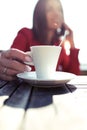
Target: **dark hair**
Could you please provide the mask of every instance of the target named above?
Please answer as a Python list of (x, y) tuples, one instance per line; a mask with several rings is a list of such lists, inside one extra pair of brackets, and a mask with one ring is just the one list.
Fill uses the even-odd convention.
[(36, 5), (35, 10), (34, 8), (33, 22), (33, 29), (34, 35), (37, 41), (38, 39), (41, 43), (43, 41), (44, 42), (46, 35), (45, 37), (46, 33), (45, 35), (46, 31), (45, 29), (47, 25), (45, 24), (47, 23), (46, 20), (45, 7), (46, 9), (46, 0), (39, 0)]
[[(47, 29), (46, 31), (47, 27), (46, 12), (46, 4), (47, 0), (39, 0), (36, 5), (34, 10), (33, 19), (33, 28), (34, 36), (36, 39), (37, 40), (41, 42), (41, 43), (45, 43), (45, 42), (47, 38)], [(53, 39), (57, 40), (58, 36), (57, 32), (55, 32), (55, 38)]]

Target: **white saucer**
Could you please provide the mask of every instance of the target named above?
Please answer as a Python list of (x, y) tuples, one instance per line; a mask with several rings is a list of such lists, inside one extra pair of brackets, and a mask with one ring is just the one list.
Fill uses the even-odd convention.
[(38, 79), (36, 76), (36, 75), (35, 71), (30, 71), (32, 72), (26, 72), (17, 74), (17, 77), (22, 79), (27, 82), (34, 85), (44, 85), (42, 86), (46, 85), (50, 85), (48, 87), (51, 85), (52, 86), (53, 85), (66, 83), (72, 79), (76, 77), (76, 75), (71, 73), (57, 71), (55, 74), (55, 78), (51, 79)]

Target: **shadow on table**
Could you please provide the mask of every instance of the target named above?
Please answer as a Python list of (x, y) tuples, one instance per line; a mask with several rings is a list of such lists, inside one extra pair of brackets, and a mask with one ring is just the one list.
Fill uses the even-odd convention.
[(29, 102), (30, 102), (27, 107), (28, 108), (36, 108), (44, 106), (51, 104), (52, 104), (53, 101), (52, 100), (53, 95), (67, 94), (76, 90), (76, 87), (72, 85), (64, 84), (59, 84), (61, 85), (56, 85), (54, 88), (53, 86), (49, 88), (44, 88), (36, 87), (32, 88), (34, 89), (32, 93), (32, 97)]
[(0, 93), (1, 93), (0, 95), (3, 96), (4, 96), (5, 94), (10, 96), (9, 97), (8, 99), (4, 101), (4, 105), (5, 105), (17, 108), (22, 108), (26, 110), (26, 109), (31, 108), (37, 108), (41, 107), (46, 106), (53, 103), (52, 99), (53, 95), (67, 94), (72, 92), (76, 90), (76, 87), (74, 85), (64, 84), (56, 84), (54, 87), (53, 85), (47, 86), (43, 86), (35, 85), (37, 86), (31, 85), (30, 85), (27, 83), (20, 81), (21, 82), (18, 81), (14, 82), (10, 82), (5, 85), (1, 89)]

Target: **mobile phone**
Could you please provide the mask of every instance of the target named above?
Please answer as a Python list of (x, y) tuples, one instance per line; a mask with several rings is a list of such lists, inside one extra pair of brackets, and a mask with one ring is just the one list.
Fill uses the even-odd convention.
[(65, 31), (65, 28), (63, 24), (60, 29), (59, 27), (57, 30), (58, 35), (60, 36), (64, 35)]

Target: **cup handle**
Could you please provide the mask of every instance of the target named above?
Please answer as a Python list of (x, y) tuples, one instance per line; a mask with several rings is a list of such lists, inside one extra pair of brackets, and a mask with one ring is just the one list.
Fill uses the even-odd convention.
[[(27, 65), (31, 65), (34, 66), (34, 65), (33, 61), (29, 62), (23, 62)], [(29, 57), (32, 57), (31, 51), (27, 51), (26, 54), (31, 56)]]

